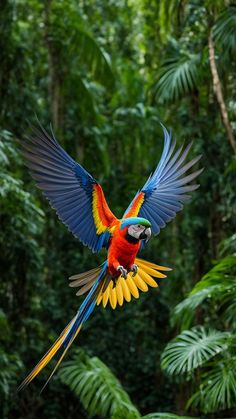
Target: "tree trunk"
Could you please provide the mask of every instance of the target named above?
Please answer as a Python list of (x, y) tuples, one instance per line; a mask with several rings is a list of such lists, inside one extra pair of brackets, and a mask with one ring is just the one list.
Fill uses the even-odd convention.
[(229, 141), (233, 149), (234, 153), (235, 155), (236, 153), (236, 143), (233, 132), (232, 127), (230, 122), (223, 95), (222, 85), (220, 80), (219, 75), (216, 64), (215, 55), (214, 43), (213, 39), (212, 30), (210, 30), (210, 33), (208, 39), (209, 58), (212, 77), (213, 83), (213, 90), (215, 94), (219, 107), (222, 119), (228, 138)]

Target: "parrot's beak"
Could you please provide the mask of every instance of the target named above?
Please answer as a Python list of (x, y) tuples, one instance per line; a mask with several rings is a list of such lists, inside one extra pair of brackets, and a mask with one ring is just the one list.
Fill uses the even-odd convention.
[(147, 243), (151, 237), (151, 228), (150, 227), (145, 230), (147, 236), (146, 241)]
[(139, 239), (141, 240), (145, 240), (146, 242), (150, 239), (151, 235), (151, 228), (149, 227), (147, 228), (140, 234)]

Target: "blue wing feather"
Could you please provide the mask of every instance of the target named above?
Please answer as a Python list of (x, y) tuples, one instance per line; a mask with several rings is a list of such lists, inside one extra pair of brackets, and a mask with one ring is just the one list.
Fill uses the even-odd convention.
[(149, 220), (152, 224), (152, 231), (155, 235), (159, 234), (161, 228), (165, 227), (167, 222), (171, 221), (183, 207), (182, 203), (192, 197), (188, 193), (198, 188), (199, 185), (188, 185), (192, 181), (204, 170), (202, 169), (185, 176), (186, 172), (198, 162), (201, 156), (196, 157), (190, 161), (184, 164), (193, 143), (189, 143), (183, 151), (183, 146), (175, 151), (176, 142), (172, 140), (170, 135), (163, 125), (164, 137), (164, 147), (161, 158), (154, 172), (148, 179), (141, 190), (138, 192), (126, 211), (124, 217), (128, 213), (140, 192), (144, 192), (144, 200), (136, 216), (143, 217)]
[(23, 143), (23, 153), (26, 159), (26, 163), (30, 170), (33, 177), (36, 181), (37, 185), (49, 201), (51, 206), (55, 209), (60, 220), (65, 224), (75, 237), (79, 238), (83, 244), (88, 246), (94, 252), (100, 251), (102, 247), (106, 246), (109, 240), (110, 234), (108, 231), (101, 234), (97, 234), (92, 211), (92, 195), (93, 187), (97, 182), (82, 166), (74, 161), (57, 142), (54, 135), (50, 136), (40, 125), (39, 128), (34, 128), (33, 133), (28, 142)]

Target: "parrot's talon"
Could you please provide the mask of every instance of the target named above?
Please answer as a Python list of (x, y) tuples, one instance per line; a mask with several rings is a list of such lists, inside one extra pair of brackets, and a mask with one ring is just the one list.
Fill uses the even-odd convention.
[(130, 270), (132, 271), (130, 272), (134, 272), (133, 273), (132, 277), (135, 277), (137, 273), (138, 269), (138, 266), (135, 264), (132, 265)]
[(127, 279), (127, 270), (121, 265), (120, 264), (117, 268), (117, 271), (120, 271), (121, 277), (125, 279)]

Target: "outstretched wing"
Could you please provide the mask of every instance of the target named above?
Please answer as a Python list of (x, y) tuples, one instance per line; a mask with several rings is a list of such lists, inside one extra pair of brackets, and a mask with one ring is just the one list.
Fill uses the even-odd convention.
[(23, 150), (27, 165), (38, 186), (49, 201), (51, 205), (56, 211), (59, 218), (68, 228), (83, 244), (88, 246), (93, 252), (97, 252), (103, 247), (107, 245), (111, 229), (118, 221), (109, 208), (100, 185), (82, 166), (74, 161), (63, 149), (57, 142), (53, 134), (52, 137), (40, 126), (37, 128), (33, 128), (32, 133), (27, 142), (22, 144)]
[(138, 192), (123, 216), (124, 218), (136, 216), (142, 217), (148, 219), (152, 225), (152, 231), (154, 235), (159, 234), (160, 229), (165, 227), (167, 222), (171, 221), (183, 207), (182, 202), (192, 197), (187, 193), (196, 190), (199, 185), (189, 183), (197, 177), (201, 173), (203, 169), (198, 170), (188, 175), (185, 174), (193, 165), (197, 163), (201, 156), (198, 156), (185, 164), (184, 163), (192, 145), (192, 143), (188, 145), (183, 151), (183, 145), (175, 152), (175, 141), (172, 141), (171, 137), (167, 130), (163, 127), (164, 133), (164, 149), (161, 158), (157, 167), (153, 174), (149, 177), (142, 189)]

